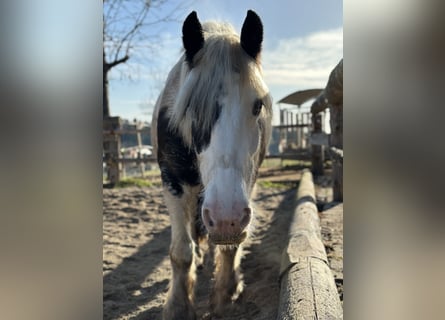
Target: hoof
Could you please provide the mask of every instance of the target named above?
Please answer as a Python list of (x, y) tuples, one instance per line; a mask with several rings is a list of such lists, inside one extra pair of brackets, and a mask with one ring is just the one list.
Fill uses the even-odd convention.
[(214, 290), (211, 296), (210, 300), (210, 304), (211, 310), (213, 315), (217, 316), (221, 316), (225, 314), (229, 310), (234, 309), (236, 302), (240, 301), (243, 291), (244, 283), (241, 279), (237, 284), (232, 283), (228, 290), (223, 294), (224, 290)]
[(218, 293), (220, 294), (213, 294), (211, 297), (210, 302), (210, 306), (212, 315), (218, 316), (222, 316), (228, 309), (230, 309), (232, 302), (232, 296), (228, 294), (222, 294)]
[(169, 304), (164, 306), (162, 317), (163, 320), (196, 320), (196, 314), (193, 308), (190, 304), (185, 305), (173, 304)]

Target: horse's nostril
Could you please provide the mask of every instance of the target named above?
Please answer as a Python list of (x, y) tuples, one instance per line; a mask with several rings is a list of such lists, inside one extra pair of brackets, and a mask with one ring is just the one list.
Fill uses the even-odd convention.
[(214, 224), (212, 220), (210, 218), (208, 221), (209, 226), (212, 227), (214, 226)]
[(235, 224), (233, 221), (231, 224), (232, 227), (236, 225)]

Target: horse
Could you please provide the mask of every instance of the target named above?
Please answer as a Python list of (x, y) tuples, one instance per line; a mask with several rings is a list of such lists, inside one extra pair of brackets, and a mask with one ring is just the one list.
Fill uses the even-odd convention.
[(266, 154), (271, 133), (272, 101), (267, 87), (263, 79), (260, 59), (263, 37), (263, 25), (259, 16), (250, 9), (243, 23), (240, 36), (229, 23), (208, 22), (201, 24), (195, 11), (191, 12), (184, 21), (182, 29), (183, 55), (171, 70), (156, 103), (152, 121), (152, 143), (161, 173), (164, 200), (170, 215), (172, 233), (169, 253), (172, 271), (168, 294), (163, 309), (163, 319), (197, 319), (193, 304), (197, 265), (201, 267), (203, 260), (201, 241), (207, 240), (215, 247), (215, 263), (214, 286), (210, 298), (211, 311), (216, 315), (223, 315), (225, 308), (244, 290), (240, 264), (242, 243), (248, 236), (254, 213), (251, 198), (259, 168)]

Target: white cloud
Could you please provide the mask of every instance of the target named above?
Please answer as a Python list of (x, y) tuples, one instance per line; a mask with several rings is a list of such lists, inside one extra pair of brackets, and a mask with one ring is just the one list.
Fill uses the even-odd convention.
[(300, 90), (319, 87), (323, 88), (326, 84), (330, 72), (343, 56), (343, 31), (341, 27), (337, 29), (318, 32), (304, 37), (283, 39), (279, 40), (278, 45), (274, 48), (265, 48), (263, 55), (263, 64), (265, 80), (273, 94), (273, 89), (284, 86), (296, 88), (293, 90)]

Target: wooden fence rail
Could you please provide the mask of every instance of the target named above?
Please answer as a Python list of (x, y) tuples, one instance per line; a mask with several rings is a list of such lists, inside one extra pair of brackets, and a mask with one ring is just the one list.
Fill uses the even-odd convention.
[(321, 237), (318, 211), (315, 202), (315, 190), (311, 172), (307, 170), (302, 175), (297, 194), (297, 205), (292, 223), (289, 232), (289, 242), (283, 253), (280, 274), (280, 300), (277, 320), (336, 319), (343, 319), (343, 312), (333, 276), (329, 267), (326, 252)]

